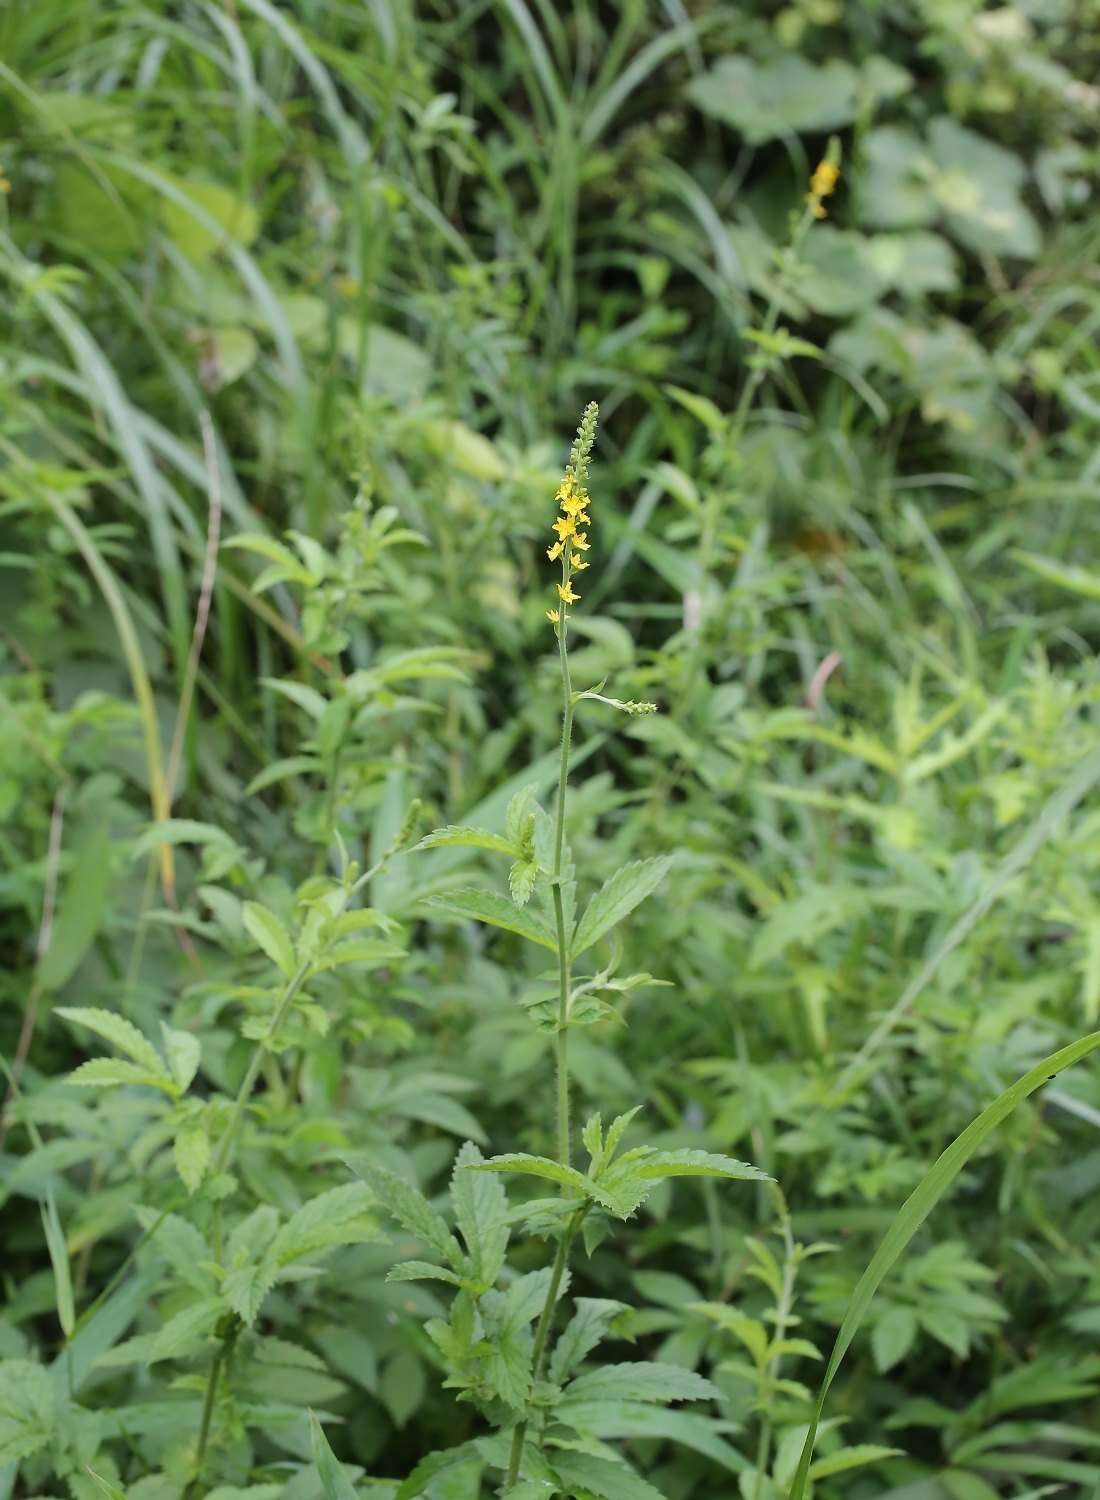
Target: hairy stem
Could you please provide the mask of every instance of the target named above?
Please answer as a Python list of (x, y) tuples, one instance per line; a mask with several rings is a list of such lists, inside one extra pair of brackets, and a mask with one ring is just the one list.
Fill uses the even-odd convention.
[[(569, 1248), (586, 1211), (586, 1206), (582, 1204), (573, 1215), (558, 1244), (545, 1303), (541, 1312), (536, 1330), (532, 1362), (532, 1386), (541, 1378), (544, 1364), (550, 1327), (568, 1257)], [(505, 1493), (515, 1485), (518, 1479), (528, 1424), (525, 1419), (517, 1425), (514, 1431), (505, 1487)]]
[[(562, 691), (562, 735), (557, 799), (552, 890), (559, 960), (559, 1009), (556, 1042), (557, 1080), (557, 1138), (558, 1160), (567, 1167), (570, 1163), (570, 1114), (567, 1046), (571, 976), (570, 947), (571, 934), (566, 931), (565, 914), (560, 882), (564, 847), (565, 810), (573, 713), (573, 700), (566, 641), (566, 617), (563, 609), (558, 635)], [(583, 1205), (573, 1216), (558, 1242), (546, 1300), (537, 1325), (532, 1361), (532, 1385), (541, 1378), (550, 1327), (568, 1257), (569, 1247), (584, 1214)], [(514, 1430), (505, 1488), (505, 1494), (518, 1480), (528, 1423), (524, 1418)], [(563, 579), (568, 577), (563, 564)]]

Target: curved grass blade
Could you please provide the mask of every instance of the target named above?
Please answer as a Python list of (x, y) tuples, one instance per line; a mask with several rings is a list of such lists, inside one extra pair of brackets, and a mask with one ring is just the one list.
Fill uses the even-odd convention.
[(901, 1256), (912, 1237), (966, 1163), (995, 1128), (1027, 1097), (1065, 1068), (1077, 1062), (1100, 1046), (1100, 1032), (1094, 1032), (1046, 1057), (997, 1098), (945, 1149), (903, 1205), (856, 1287), (839, 1330), (821, 1386), (798, 1467), (789, 1494), (789, 1500), (804, 1500), (817, 1432), (830, 1386), (875, 1294), (888, 1272)]

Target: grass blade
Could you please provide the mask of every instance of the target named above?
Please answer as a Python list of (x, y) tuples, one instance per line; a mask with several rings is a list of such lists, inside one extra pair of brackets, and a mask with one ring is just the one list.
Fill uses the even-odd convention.
[(997, 1098), (946, 1148), (901, 1208), (856, 1287), (839, 1330), (821, 1386), (798, 1467), (789, 1494), (789, 1500), (804, 1500), (816, 1437), (828, 1392), (838, 1369), (859, 1328), (875, 1293), (922, 1223), (961, 1170), (994, 1129), (1027, 1097), (1067, 1066), (1071, 1066), (1100, 1046), (1100, 1032), (1094, 1032), (1046, 1057)]

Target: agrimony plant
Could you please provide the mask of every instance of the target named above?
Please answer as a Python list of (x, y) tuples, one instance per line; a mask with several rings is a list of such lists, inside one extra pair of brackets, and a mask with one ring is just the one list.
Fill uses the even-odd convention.
[[(470, 826), (441, 827), (420, 842), (419, 850), (464, 845), (508, 858), (508, 896), (486, 889), (455, 889), (430, 898), (430, 910), (460, 920), (475, 919), (516, 934), (553, 954), (556, 968), (541, 981), (547, 996), (530, 1007), (534, 1022), (554, 1037), (557, 1075), (555, 1157), (512, 1151), (484, 1159), (471, 1143), (458, 1154), (451, 1188), (452, 1210), (461, 1241), (441, 1214), (409, 1184), (372, 1161), (359, 1168), (392, 1215), (435, 1253), (435, 1262), (410, 1261), (393, 1267), (391, 1279), (436, 1279), (456, 1288), (449, 1318), (429, 1321), (426, 1329), (444, 1361), (446, 1384), (479, 1407), (497, 1434), (429, 1456), (400, 1489), (404, 1500), (419, 1494), (439, 1473), (458, 1464), (478, 1463), (504, 1472), (500, 1493), (510, 1497), (603, 1495), (609, 1500), (656, 1493), (604, 1442), (626, 1418), (673, 1401), (716, 1399), (717, 1388), (688, 1370), (651, 1363), (610, 1364), (585, 1373), (583, 1362), (600, 1341), (619, 1326), (627, 1306), (610, 1299), (577, 1298), (571, 1319), (555, 1338), (555, 1316), (569, 1283), (571, 1254), (579, 1236), (591, 1252), (617, 1221), (629, 1221), (660, 1181), (681, 1176), (758, 1180), (766, 1175), (733, 1158), (697, 1150), (659, 1150), (645, 1143), (623, 1149), (637, 1109), (618, 1116), (606, 1130), (598, 1113), (587, 1121), (580, 1135), (588, 1158), (584, 1171), (573, 1165), (569, 1064), (569, 1032), (606, 1014), (613, 996), (653, 982), (648, 973), (619, 976), (615, 960), (587, 974), (579, 963), (661, 883), (672, 861), (665, 857), (631, 862), (613, 874), (578, 913), (578, 877), (565, 831), (574, 709), (581, 700), (600, 702), (628, 715), (653, 714), (657, 706), (605, 696), (602, 684), (578, 691), (572, 683), (567, 642), (571, 612), (582, 596), (573, 585), (589, 566), (589, 467), (596, 429), (597, 407), (587, 406), (556, 496), (559, 508), (547, 557), (560, 565), (555, 604), (546, 611), (557, 638), (562, 702), (559, 774), (552, 818), (526, 789), (511, 800), (503, 833)], [(506, 1250), (516, 1224), (547, 1242), (549, 1265), (518, 1277), (508, 1274)], [(556, 1194), (509, 1206), (503, 1188), (485, 1174), (523, 1175), (556, 1189)]]

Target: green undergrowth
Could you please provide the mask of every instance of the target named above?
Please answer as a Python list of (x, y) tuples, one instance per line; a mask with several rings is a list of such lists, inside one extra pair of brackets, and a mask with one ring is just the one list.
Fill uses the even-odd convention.
[(970, 1500), (1095, 1493), (1100, 1485), (1100, 1167), (1098, 826), (1100, 585), (1097, 143), (1100, 19), (1072, 0), (752, 3), (395, 0), (13, 0), (0, 10), (0, 1086), (0, 1500), (481, 1500), (703, 1500)]

